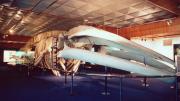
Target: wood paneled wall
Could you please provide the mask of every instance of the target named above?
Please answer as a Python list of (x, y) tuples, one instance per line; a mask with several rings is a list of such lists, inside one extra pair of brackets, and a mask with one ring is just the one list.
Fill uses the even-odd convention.
[(146, 24), (133, 26), (124, 28), (120, 28), (118, 32), (119, 32), (119, 35), (124, 36), (129, 39), (132, 37), (140, 37), (144, 36), (151, 37), (166, 36), (180, 35), (180, 18), (176, 18), (171, 20), (162, 21)]

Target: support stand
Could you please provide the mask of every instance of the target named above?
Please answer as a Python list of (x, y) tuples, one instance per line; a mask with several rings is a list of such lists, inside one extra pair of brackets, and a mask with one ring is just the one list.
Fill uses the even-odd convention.
[(64, 78), (65, 76), (64, 81), (65, 86), (67, 83), (67, 72), (65, 70)]
[(180, 95), (178, 94), (180, 94), (178, 84), (178, 75), (176, 78), (176, 101), (180, 101), (179, 100)]
[(30, 73), (29, 69), (28, 67), (27, 75), (29, 78)]
[(149, 87), (149, 84), (147, 83), (147, 79), (148, 78), (144, 77), (142, 86), (147, 87)]
[(124, 101), (122, 99), (122, 79), (124, 78), (120, 77), (120, 101)]
[(71, 76), (71, 86), (70, 95), (73, 96), (74, 95), (73, 91), (74, 83), (74, 73), (72, 71)]
[(105, 78), (105, 82), (104, 86), (105, 84), (104, 88), (104, 92), (102, 92), (102, 95), (110, 95), (110, 93), (108, 91), (108, 84), (107, 71), (107, 67), (105, 67), (105, 75), (106, 73)]
[(27, 70), (27, 74), (28, 78), (30, 76), (30, 72), (29, 68), (30, 70), (30, 65), (28, 65)]

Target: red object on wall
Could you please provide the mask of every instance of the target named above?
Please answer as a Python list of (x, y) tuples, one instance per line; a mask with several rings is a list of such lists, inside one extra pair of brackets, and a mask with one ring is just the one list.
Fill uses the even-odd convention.
[(172, 39), (165, 39), (167, 40), (163, 40), (163, 45), (166, 46), (171, 46), (172, 44)]

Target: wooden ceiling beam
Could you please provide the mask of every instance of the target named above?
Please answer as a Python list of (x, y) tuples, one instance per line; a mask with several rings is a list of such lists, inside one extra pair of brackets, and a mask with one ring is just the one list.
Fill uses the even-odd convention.
[(0, 41), (13, 41), (26, 42), (31, 39), (31, 38), (32, 37), (28, 36), (14, 35), (7, 35), (1, 34), (0, 37)]
[(178, 3), (173, 0), (148, 0), (148, 1), (157, 6), (158, 6), (163, 9), (168, 11), (177, 15), (180, 15), (180, 10), (178, 8)]
[(13, 43), (1, 43), (0, 41), (0, 47), (1, 45), (0, 50), (18, 50), (24, 46), (25, 46), (25, 44)]
[(23, 47), (28, 41), (29, 40), (32, 38), (30, 36), (26, 36), (14, 35), (7, 35), (1, 34), (0, 37), (0, 49), (2, 50), (3, 49), (4, 50), (9, 49), (13, 49), (17, 50)]

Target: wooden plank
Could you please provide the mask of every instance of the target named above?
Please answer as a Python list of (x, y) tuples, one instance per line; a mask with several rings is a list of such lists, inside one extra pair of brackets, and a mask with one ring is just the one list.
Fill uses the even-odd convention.
[(180, 35), (180, 17), (178, 18), (172, 19), (170, 24), (168, 26), (168, 20), (164, 21), (162, 21), (151, 23), (139, 25), (123, 28), (120, 28), (118, 32), (119, 32), (120, 37), (122, 35), (123, 37), (125, 33), (127, 39), (130, 39), (132, 37), (155, 37), (162, 36), (160, 37), (167, 36)]

